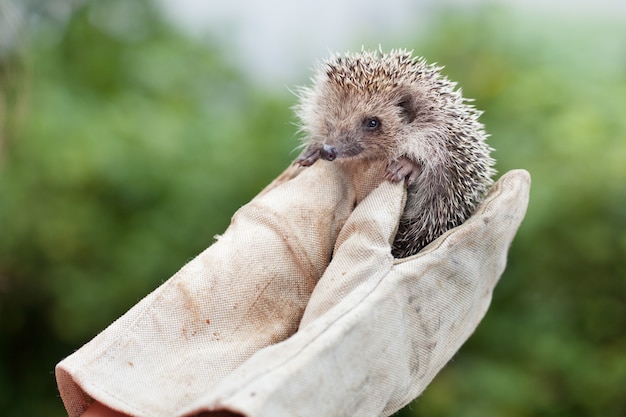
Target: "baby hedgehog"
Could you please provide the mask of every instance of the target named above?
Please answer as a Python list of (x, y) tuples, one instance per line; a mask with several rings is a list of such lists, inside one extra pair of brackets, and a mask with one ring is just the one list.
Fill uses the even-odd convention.
[(491, 149), (485, 142), (486, 136), (482, 124), (477, 120), (481, 113), (463, 98), (455, 83), (440, 74), (441, 67), (427, 64), (423, 58), (412, 58), (410, 51), (394, 50), (387, 54), (380, 51), (364, 51), (353, 54), (337, 55), (322, 64), (313, 80), (313, 87), (298, 90), (300, 102), (295, 109), (302, 123), (305, 150), (295, 162), (302, 166), (310, 166), (320, 158), (330, 161), (357, 158), (387, 160), (386, 179), (395, 183), (404, 180), (407, 187), (407, 201), (393, 245), (392, 253), (397, 259), (413, 255), (446, 231), (461, 224), (468, 218), (485, 195), (492, 182), (494, 160), (490, 156)]

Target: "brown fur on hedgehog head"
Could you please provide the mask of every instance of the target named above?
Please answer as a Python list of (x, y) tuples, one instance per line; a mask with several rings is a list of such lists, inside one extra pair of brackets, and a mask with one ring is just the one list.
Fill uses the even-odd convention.
[[(489, 155), (491, 148), (485, 143), (486, 135), (482, 125), (478, 120), (480, 113), (464, 99), (455, 84), (440, 74), (441, 67), (426, 63), (424, 59), (412, 57), (410, 51), (396, 50), (387, 53), (365, 50), (358, 53), (333, 56), (319, 66), (311, 88), (301, 88), (298, 92), (300, 103), (295, 107), (304, 135), (303, 141), (309, 152), (322, 149), (322, 159), (365, 158), (383, 159), (390, 162), (405, 157), (420, 167), (420, 174), (410, 186), (405, 210), (397, 240), (417, 241), (420, 248), (448, 229), (461, 223), (469, 216), (492, 183), (493, 161)], [(403, 222), (412, 224), (405, 227), (411, 234), (402, 238)], [(333, 153), (329, 158), (324, 149), (332, 149)]]

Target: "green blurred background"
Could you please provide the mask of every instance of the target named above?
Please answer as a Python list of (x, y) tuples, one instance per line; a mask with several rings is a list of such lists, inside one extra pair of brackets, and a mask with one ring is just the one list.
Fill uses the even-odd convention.
[[(40, 2), (29, 2), (28, 24), (15, 28), (11, 3), (0, 0), (0, 408), (2, 416), (65, 416), (53, 377), (54, 364), (78, 348), (208, 245), (227, 227), (231, 215), (295, 158), (296, 130), (290, 108), (296, 99), (286, 88), (269, 88), (236, 66), (219, 39), (194, 39), (173, 28), (149, 1), (132, 1), (131, 32), (114, 31), (116, 15), (105, 11), (119, 2), (76, 2), (63, 23), (46, 13)], [(522, 167), (532, 172), (533, 184), (528, 214), (510, 250), (509, 265), (495, 293), (492, 307), (477, 331), (420, 398), (397, 414), (404, 416), (626, 416), (626, 38), (625, 19), (545, 17), (515, 12), (503, 7), (477, 5), (470, 10), (447, 7), (433, 11), (428, 27), (384, 47), (404, 47), (446, 66), (445, 73), (461, 85), (466, 96), (475, 98), (491, 137), (499, 173)], [(350, 48), (377, 47), (380, 40), (367, 37)], [(298, 79), (307, 84), (308, 67), (304, 66)]]

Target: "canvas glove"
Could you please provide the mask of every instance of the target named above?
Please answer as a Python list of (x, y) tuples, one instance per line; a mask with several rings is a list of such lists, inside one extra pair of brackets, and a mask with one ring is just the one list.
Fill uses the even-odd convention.
[(487, 309), (492, 290), (504, 267), (507, 249), (525, 211), (529, 182), (526, 172), (511, 172), (500, 180), (475, 216), (412, 258), (395, 262), (390, 255), (390, 245), (402, 207), (405, 188), (385, 182), (378, 188), (370, 167), (351, 168), (322, 161), (305, 170), (289, 171), (234, 216), (230, 227), (217, 242), (81, 349), (57, 366), (57, 383), (70, 416), (80, 415), (94, 399), (128, 415), (147, 416), (195, 415), (205, 410), (226, 410), (248, 416), (373, 416), (390, 414), (419, 394), (472, 332)]

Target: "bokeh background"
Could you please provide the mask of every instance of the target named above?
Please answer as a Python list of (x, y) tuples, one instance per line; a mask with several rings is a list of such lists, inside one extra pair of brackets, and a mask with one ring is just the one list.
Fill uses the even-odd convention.
[(79, 1), (0, 0), (0, 413), (4, 416), (65, 416), (54, 382), (53, 365), (82, 345), (214, 240), (227, 227), (231, 214), (285, 168), (294, 157), (297, 138), (291, 107), (296, 101), (288, 88), (307, 83), (313, 63), (332, 52), (365, 47), (406, 48), (446, 66), (445, 71), (482, 110), (499, 172), (523, 167), (532, 173), (533, 185), (527, 216), (511, 248), (508, 266), (494, 295), (492, 308), (474, 335), (419, 399), (398, 413), (402, 416), (626, 416), (626, 7), (619, 1), (444, 2), (426, 1), (268, 2), (143, 0)]

